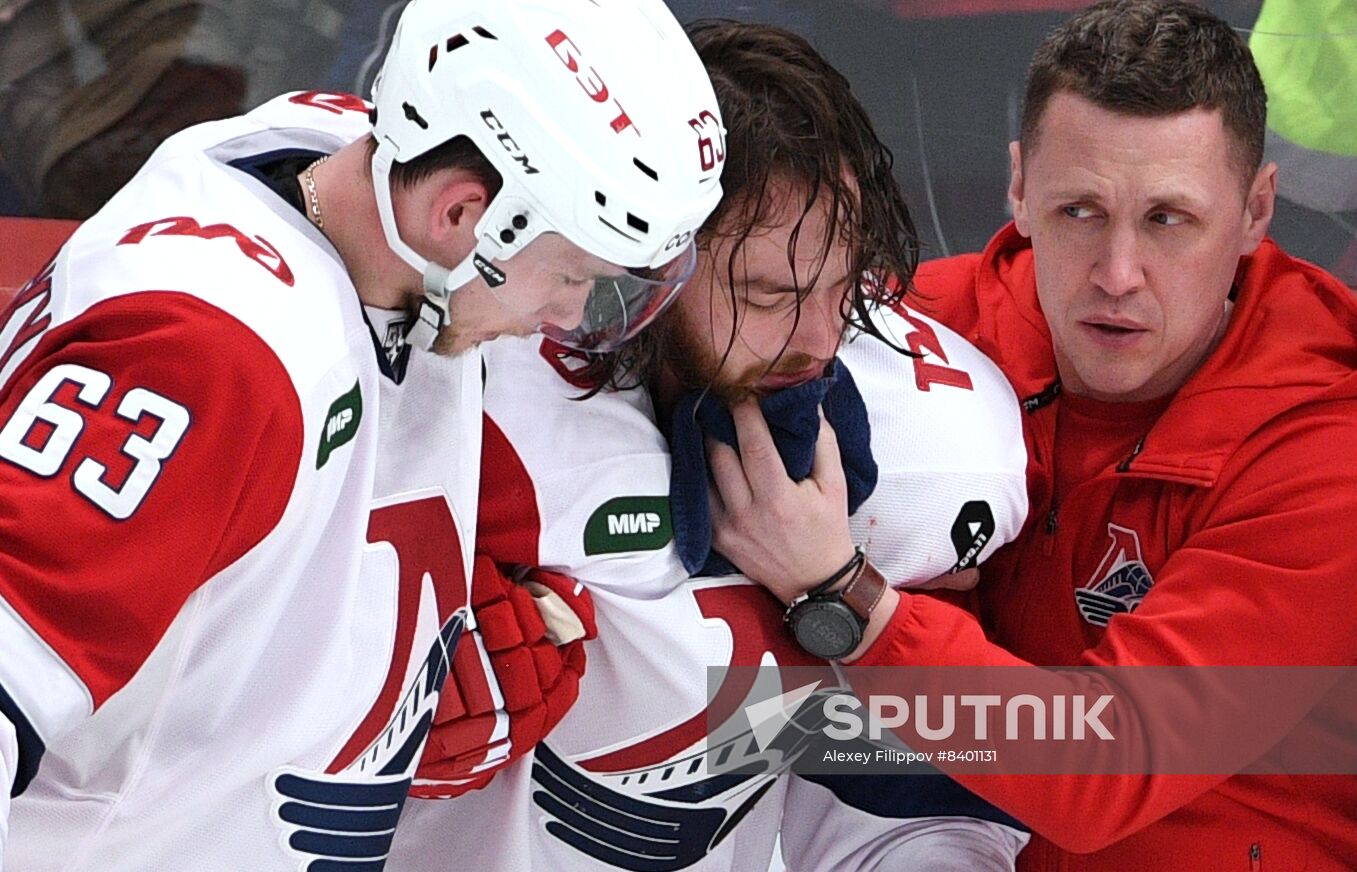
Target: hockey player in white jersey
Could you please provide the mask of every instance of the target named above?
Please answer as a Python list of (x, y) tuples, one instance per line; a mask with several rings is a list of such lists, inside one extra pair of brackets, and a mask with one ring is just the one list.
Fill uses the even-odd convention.
[(719, 165), (698, 152), (709, 127), (720, 128), (713, 91), (690, 44), (660, 1), (416, 0), (406, 8), (370, 105), (352, 96), (308, 92), (281, 97), (244, 116), (191, 128), (164, 143), (135, 179), (79, 230), (0, 320), (0, 852), (7, 870), (381, 870), (455, 647), (481, 643), (467, 600), (480, 469), (481, 363), (475, 344), (496, 335), (545, 332), (569, 347), (603, 349), (629, 338), (671, 300), (692, 267), (691, 235), (719, 199)]
[[(1009, 870), (1026, 839), (1018, 824), (940, 777), (874, 779), (868, 803), (841, 784), (819, 784), (782, 775), (794, 749), (779, 742), (751, 750), (747, 728), (736, 731), (743, 741), (708, 744), (710, 720), (743, 724), (742, 704), (759, 698), (733, 672), (709, 710), (708, 667), (825, 664), (796, 644), (777, 601), (730, 568), (712, 548), (704, 442), (730, 426), (714, 394), (733, 404), (755, 396), (778, 429), (782, 461), (805, 472), (832, 459), (815, 456), (820, 406), (837, 431), (853, 509), (805, 534), (812, 543), (844, 528), (891, 584), (914, 585), (979, 562), (1016, 534), (1026, 517), (1025, 458), (1017, 399), (998, 370), (965, 340), (900, 301), (917, 256), (916, 238), (884, 150), (845, 81), (802, 40), (773, 28), (717, 22), (690, 31), (713, 79), (729, 129), (725, 201), (699, 234), (699, 269), (688, 291), (644, 338), (629, 376), (643, 387), (577, 398), (602, 370), (537, 340), (504, 339), (487, 345), (485, 466), (477, 551), (506, 564), (550, 567), (573, 575), (591, 590), (598, 625), (578, 703), (542, 744), (480, 791), (450, 800), (411, 800), (392, 851), (395, 872), (566, 870), (746, 872), (768, 869), (779, 829), (793, 870)], [(504, 841), (457, 839), (466, 829), (504, 834)]]

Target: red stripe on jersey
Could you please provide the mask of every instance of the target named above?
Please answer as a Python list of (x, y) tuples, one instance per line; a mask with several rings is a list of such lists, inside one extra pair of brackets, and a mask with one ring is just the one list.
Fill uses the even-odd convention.
[[(77, 318), (49, 331), (0, 392), (0, 427), (27, 416), (18, 408), (42, 378), (60, 366), (96, 385), (83, 395), (79, 379), (58, 384), (49, 399), (75, 439), (54, 471), (27, 469), (17, 448), (0, 458), (0, 595), (86, 684), (97, 708), (136, 674), (192, 592), (250, 550), (277, 525), (291, 494), (303, 448), (301, 407), (286, 370), (268, 345), (236, 318), (187, 294), (152, 290), (98, 303)], [(48, 430), (22, 442), (30, 448), (48, 445)], [(89, 467), (104, 469), (95, 481)]]
[(487, 555), (499, 564), (538, 566), (541, 521), (534, 483), (524, 463), (502, 430), (488, 415), (484, 415), (476, 552)]

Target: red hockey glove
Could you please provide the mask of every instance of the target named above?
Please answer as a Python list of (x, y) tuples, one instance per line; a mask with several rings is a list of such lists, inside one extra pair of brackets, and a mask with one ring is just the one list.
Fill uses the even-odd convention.
[(579, 680), (585, 669), (584, 640), (597, 637), (592, 601), (582, 585), (570, 577), (536, 568), (517, 573), (517, 582), (486, 555), (476, 555), (471, 597), (474, 628), (465, 633), (457, 646), (411, 794), (423, 798), (446, 798), (486, 786), (497, 771), (531, 749), (557, 724), (577, 698)]

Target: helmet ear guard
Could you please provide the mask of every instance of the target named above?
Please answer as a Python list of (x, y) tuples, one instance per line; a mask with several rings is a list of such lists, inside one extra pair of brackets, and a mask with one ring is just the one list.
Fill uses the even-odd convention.
[(492, 249), (494, 259), (503, 261), (512, 258), (541, 234), (549, 229), (540, 212), (540, 208), (523, 197), (518, 190), (507, 195), (502, 190), (490, 204), (478, 223), (476, 229), (478, 239), (482, 240), (482, 247)]
[[(403, 12), (385, 62), (374, 84), (374, 134), (380, 144), (373, 158), (373, 177), (384, 233), (392, 250), (423, 276), (427, 303), (409, 340), (426, 348), (446, 323), (448, 295), (480, 274), (493, 287), (504, 282), (505, 263), (546, 232), (557, 233), (582, 251), (625, 272), (652, 267), (672, 277), (669, 265), (689, 247), (692, 236), (719, 200), (723, 133), (712, 88), (691, 44), (661, 0), (601, 0), (567, 5), (555, 0), (413, 0)], [(503, 186), (477, 224), (475, 250), (450, 270), (428, 262), (402, 241), (391, 206), (390, 167), (394, 161), (407, 162), (457, 136), (467, 136), (501, 175)], [(594, 312), (634, 310), (635, 301), (620, 307), (596, 307)]]

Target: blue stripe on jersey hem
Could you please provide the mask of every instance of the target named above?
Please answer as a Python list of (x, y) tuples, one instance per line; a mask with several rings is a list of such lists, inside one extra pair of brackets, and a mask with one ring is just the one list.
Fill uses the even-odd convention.
[(806, 780), (829, 789), (845, 804), (880, 817), (897, 819), (939, 816), (971, 817), (1003, 825), (1026, 832), (1031, 830), (1020, 821), (972, 793), (943, 773), (919, 773), (894, 775), (844, 774), (797, 774)]
[(15, 798), (25, 790), (37, 772), (40, 761), (45, 752), (45, 745), (21, 709), (0, 685), (0, 712), (14, 725), (18, 744), (18, 765), (10, 795)]

